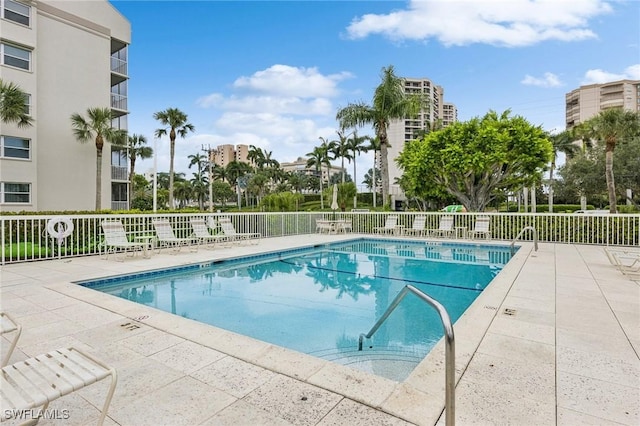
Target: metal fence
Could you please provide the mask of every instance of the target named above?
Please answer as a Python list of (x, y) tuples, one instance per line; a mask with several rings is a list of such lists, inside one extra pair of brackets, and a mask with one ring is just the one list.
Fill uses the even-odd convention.
[[(151, 219), (160, 217), (169, 219), (177, 237), (189, 237), (192, 233), (189, 217), (204, 217), (209, 224), (221, 217), (230, 217), (238, 232), (260, 232), (264, 238), (308, 234), (316, 232), (316, 219), (346, 219), (352, 222), (352, 233), (375, 234), (375, 227), (383, 227), (388, 215), (397, 215), (399, 229), (412, 227), (416, 216), (425, 216), (426, 229), (438, 229), (441, 217), (452, 214), (455, 219), (454, 235), (465, 237), (466, 231), (473, 230), (477, 216), (490, 216), (491, 239), (510, 241), (526, 226), (532, 226), (536, 228), (540, 242), (633, 246), (640, 245), (640, 215), (601, 215), (493, 213), (389, 212), (316, 213), (312, 212), (271, 213), (251, 213), (156, 214), (80, 215), (54, 216), (34, 215), (0, 215), (2, 244), (0, 248), (1, 264), (100, 254), (105, 250), (101, 225), (101, 221), (117, 219), (122, 222), (130, 240), (155, 234)], [(47, 226), (58, 221), (71, 221), (74, 229), (62, 242), (47, 232)], [(532, 235), (525, 235), (525, 240), (531, 240)]]

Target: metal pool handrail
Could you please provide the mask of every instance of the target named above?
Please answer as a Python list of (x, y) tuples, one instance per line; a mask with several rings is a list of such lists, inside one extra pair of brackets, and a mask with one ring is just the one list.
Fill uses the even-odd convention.
[(523, 235), (525, 231), (529, 230), (533, 231), (534, 239), (534, 247), (535, 251), (538, 251), (538, 233), (535, 227), (531, 226), (525, 226), (512, 241), (510, 245), (511, 256), (512, 255), (513, 257), (514, 251), (514, 246), (516, 241)]
[(445, 334), (445, 414), (446, 426), (451, 426), (455, 425), (455, 349), (454, 330), (449, 316), (444, 306), (434, 299), (411, 285), (406, 285), (395, 298), (382, 316), (375, 324), (367, 334), (359, 334), (358, 351), (362, 350), (364, 338), (370, 339), (373, 335), (407, 294), (411, 292), (427, 303), (437, 311), (441, 320)]

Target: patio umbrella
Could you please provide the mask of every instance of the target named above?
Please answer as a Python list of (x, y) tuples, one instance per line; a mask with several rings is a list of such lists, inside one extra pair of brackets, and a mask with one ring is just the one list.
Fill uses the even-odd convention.
[(338, 200), (338, 191), (337, 184), (334, 184), (333, 188), (332, 199), (331, 209), (335, 211), (336, 210), (339, 208), (337, 198)]

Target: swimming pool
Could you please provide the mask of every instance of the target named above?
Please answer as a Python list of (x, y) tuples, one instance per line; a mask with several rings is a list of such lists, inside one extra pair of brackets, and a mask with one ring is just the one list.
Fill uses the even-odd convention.
[(475, 299), (510, 258), (509, 247), (490, 245), (413, 242), (387, 240), (359, 239), (353, 241), (201, 264), (96, 280), (81, 284), (110, 294), (271, 343), (326, 359), (401, 382), (425, 356), (442, 336), (442, 326), (436, 313), (416, 298), (408, 296), (367, 344), (362, 352), (357, 351), (358, 335), (367, 332), (405, 285), (411, 284), (442, 303), (454, 322)]

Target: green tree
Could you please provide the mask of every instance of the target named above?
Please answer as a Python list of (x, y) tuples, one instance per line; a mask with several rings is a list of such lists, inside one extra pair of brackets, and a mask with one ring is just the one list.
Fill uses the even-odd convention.
[[(307, 162), (306, 167), (314, 167), (318, 176), (320, 193), (322, 194), (323, 188), (323, 182), (321, 169), (323, 164), (328, 161), (327, 158), (327, 151), (319, 147), (315, 147), (312, 152), (305, 154), (308, 158)], [(324, 209), (324, 202), (321, 196), (321, 209)]]
[(214, 181), (212, 185), (213, 198), (219, 203), (223, 206), (225, 206), (227, 201), (235, 195), (233, 189), (229, 183), (222, 181)]
[(579, 148), (574, 142), (573, 134), (569, 131), (564, 131), (550, 136), (553, 151), (549, 171), (549, 212), (553, 212), (553, 202), (554, 180), (554, 172), (556, 168), (556, 163), (559, 153), (563, 153), (569, 157), (573, 156), (578, 152)]
[(153, 157), (153, 149), (147, 145), (147, 140), (145, 136), (136, 134), (126, 136), (126, 140), (122, 150), (124, 154), (129, 160), (130, 167), (129, 176), (129, 201), (133, 200), (135, 191), (134, 187), (135, 167), (137, 158), (146, 159)]
[[(357, 129), (352, 132), (351, 137), (347, 141), (347, 146), (351, 153), (351, 159), (353, 159), (353, 179), (355, 183), (356, 177), (356, 162), (357, 158), (361, 152), (367, 152), (368, 149), (365, 145), (365, 141), (369, 141), (372, 139), (368, 136), (358, 136), (357, 133)], [(357, 208), (357, 185), (356, 187), (356, 193), (353, 198), (354, 208)]]
[(378, 168), (378, 154), (380, 151), (380, 140), (377, 136), (373, 138), (369, 138), (370, 145), (366, 147), (366, 151), (373, 151), (373, 155), (374, 159), (373, 163), (373, 167), (370, 171), (372, 175), (370, 182), (374, 185), (370, 187), (372, 191), (373, 203), (373, 207), (376, 208), (376, 198), (377, 190), (381, 185), (381, 174)]
[(19, 86), (12, 82), (6, 82), (0, 79), (0, 121), (7, 123), (16, 123), (18, 127), (28, 127), (33, 125), (33, 120), (28, 111), (28, 96)]
[(380, 161), (383, 197), (383, 204), (388, 205), (389, 197), (388, 148), (389, 144), (387, 130), (391, 120), (399, 119), (412, 118), (416, 116), (424, 105), (425, 101), (421, 95), (405, 94), (404, 79), (395, 75), (392, 65), (382, 69), (382, 82), (375, 90), (371, 106), (362, 102), (350, 104), (339, 110), (336, 117), (342, 128), (359, 127), (369, 124), (373, 125), (374, 130), (380, 142)]
[(104, 143), (121, 140), (122, 136), (122, 132), (113, 128), (111, 124), (112, 120), (112, 111), (108, 108), (88, 108), (86, 112), (86, 118), (77, 113), (71, 114), (71, 120), (73, 132), (76, 139), (82, 143), (85, 143), (91, 140), (95, 140), (96, 154), (96, 192), (95, 209), (100, 210), (102, 206), (102, 162)]
[(509, 117), (509, 110), (500, 115), (491, 111), (481, 118), (474, 118), (466, 122), (455, 123), (441, 130), (426, 135), (424, 139), (412, 141), (406, 144), (398, 159), (398, 163), (404, 171), (406, 179), (405, 183), (413, 193), (429, 195), (436, 191), (443, 189), (455, 197), (470, 211), (483, 211), (489, 202), (494, 199), (498, 190), (515, 190), (532, 183), (551, 159), (552, 147), (543, 130), (530, 124), (527, 120), (521, 117)]
[(176, 137), (179, 136), (184, 139), (189, 132), (194, 132), (195, 128), (192, 124), (188, 123), (188, 115), (176, 108), (168, 108), (168, 109), (154, 113), (153, 117), (160, 122), (163, 127), (156, 130), (155, 137), (161, 137), (168, 134), (170, 141), (170, 158), (169, 181), (169, 204), (170, 208), (174, 208), (174, 169), (175, 143)]
[(346, 171), (344, 167), (344, 162), (346, 158), (350, 162), (352, 158), (348, 141), (348, 135), (345, 129), (341, 129), (336, 132), (338, 136), (338, 140), (333, 142), (331, 149), (332, 154), (334, 159), (341, 158), (341, 183), (345, 183), (345, 179)]
[(640, 136), (640, 112), (626, 111), (620, 108), (610, 108), (600, 112), (600, 114), (586, 121), (579, 127), (578, 132), (584, 138), (594, 140), (605, 145), (605, 174), (610, 210), (612, 214), (617, 212), (617, 201), (613, 165), (613, 156), (616, 146), (619, 142), (623, 143), (635, 137)]

